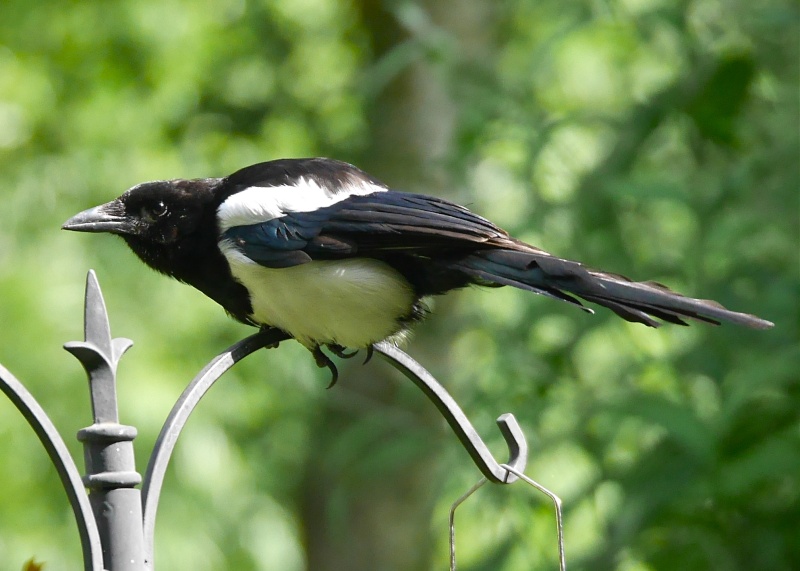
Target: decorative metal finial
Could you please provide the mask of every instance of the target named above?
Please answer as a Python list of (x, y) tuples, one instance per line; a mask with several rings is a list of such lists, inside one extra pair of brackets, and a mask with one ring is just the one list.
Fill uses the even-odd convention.
[(92, 408), (95, 422), (119, 422), (116, 393), (116, 368), (121, 357), (134, 343), (126, 338), (112, 339), (106, 307), (94, 270), (90, 270), (87, 274), (84, 315), (84, 333), (85, 341), (68, 342), (63, 347), (78, 359), (86, 371), (89, 378)]
[(116, 370), (120, 358), (133, 343), (125, 338), (112, 339), (105, 303), (94, 271), (90, 270), (87, 274), (84, 316), (84, 341), (66, 343), (63, 347), (80, 361), (88, 376), (94, 423), (78, 432), (78, 439), (83, 442), (86, 471), (83, 481), (89, 492), (89, 497), (102, 541), (104, 566), (109, 571), (141, 571), (145, 569), (141, 504), (141, 492), (137, 487), (142, 481), (141, 475), (136, 471), (133, 444), (137, 432), (135, 427), (120, 424), (119, 419), (116, 392)]

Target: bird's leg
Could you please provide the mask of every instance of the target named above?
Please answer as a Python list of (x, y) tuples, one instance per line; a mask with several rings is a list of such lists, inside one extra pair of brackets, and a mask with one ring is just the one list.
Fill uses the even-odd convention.
[(338, 371), (334, 363), (328, 356), (324, 354), (319, 345), (309, 349), (310, 350), (315, 359), (316, 363), (319, 368), (328, 368), (332, 375), (331, 381), (327, 388), (329, 389), (333, 387), (338, 380)]
[(337, 356), (341, 358), (348, 359), (354, 357), (358, 351), (356, 350), (350, 353), (347, 353), (345, 348), (341, 345), (337, 344), (327, 344), (327, 346), (332, 353)]

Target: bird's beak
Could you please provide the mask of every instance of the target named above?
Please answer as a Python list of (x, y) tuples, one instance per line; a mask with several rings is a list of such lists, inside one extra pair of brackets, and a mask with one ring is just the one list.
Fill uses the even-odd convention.
[(130, 218), (125, 215), (124, 207), (118, 199), (108, 203), (80, 212), (68, 220), (62, 225), (62, 229), (81, 232), (125, 234), (129, 234), (133, 230)]

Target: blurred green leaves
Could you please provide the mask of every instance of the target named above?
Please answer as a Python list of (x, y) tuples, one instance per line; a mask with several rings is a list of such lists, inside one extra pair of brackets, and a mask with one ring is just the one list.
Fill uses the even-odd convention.
[[(247, 164), (283, 156), (327, 155), (355, 162), (396, 187), (455, 199), (538, 245), (597, 267), (668, 285), (776, 321), (775, 330), (756, 332), (730, 326), (648, 329), (516, 291), (478, 288), (435, 301), (433, 316), (419, 328), (408, 350), (448, 386), (499, 456), (504, 448), (493, 418), (514, 411), (532, 446), (528, 474), (564, 497), (569, 568), (625, 571), (793, 569), (800, 557), (795, 535), (800, 513), (799, 207), (798, 6), (787, 0), (690, 0), (686, 2), (513, 0), (494, 2), (432, 1), (263, 0), (60, 2), (7, 0), (0, 9), (0, 164), (4, 178), (0, 229), (0, 359), (39, 397), (79, 459), (80, 449), (70, 436), (90, 419), (81, 370), (59, 346), (80, 336), (82, 285), (87, 268), (98, 270), (115, 334), (137, 342), (120, 366), (121, 417), (138, 428), (137, 453), (141, 469), (161, 423), (187, 381), (209, 358), (247, 333), (199, 293), (147, 271), (112, 237), (66, 235), (57, 229), (68, 216), (144, 180), (224, 175)], [(439, 569), (447, 566), (447, 509), (479, 476), (448, 430), (418, 392), (380, 365), (343, 364), (342, 382), (330, 392), (305, 349), (288, 343), (241, 363), (215, 388), (190, 422), (167, 478), (157, 532), (157, 566), (166, 569)], [(0, 405), (0, 560), (17, 570), (34, 553), (54, 571), (80, 567), (76, 530), (57, 480), (34, 436), (8, 403)], [(518, 486), (485, 488), (458, 511), (459, 566), (503, 570), (556, 569), (554, 521), (548, 503)]]
[(717, 64), (708, 82), (687, 107), (687, 111), (697, 127), (702, 138), (723, 146), (732, 146), (736, 141), (735, 127), (739, 116), (743, 109), (748, 92), (755, 75), (755, 62), (747, 55), (725, 55)]

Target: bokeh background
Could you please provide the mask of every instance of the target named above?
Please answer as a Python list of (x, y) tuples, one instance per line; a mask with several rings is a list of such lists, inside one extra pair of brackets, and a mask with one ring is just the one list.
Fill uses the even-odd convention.
[[(171, 405), (192, 376), (215, 354), (249, 333), (199, 293), (146, 270), (116, 237), (61, 233), (61, 221), (144, 180), (222, 176), (248, 164), (274, 158), (322, 155), (351, 161), (398, 188), (461, 201), (531, 243), (600, 268), (652, 280), (774, 320), (770, 332), (702, 325), (651, 330), (624, 322), (602, 309), (594, 317), (547, 299), (508, 289), (463, 291), (434, 302), (434, 312), (406, 348), (450, 389), (499, 457), (506, 452), (493, 420), (502, 412), (516, 413), (533, 451), (527, 473), (564, 498), (568, 564), (574, 570), (787, 570), (800, 568), (800, 315), (800, 152), (798, 6), (793, 0), (264, 0), (83, 0), (2, 0), (0, 19), (0, 360), (42, 401), (78, 459), (83, 453), (71, 435), (91, 422), (85, 379), (79, 365), (60, 345), (82, 337), (82, 297), (86, 270), (95, 268), (107, 299), (113, 333), (136, 341), (120, 367), (121, 420), (140, 429), (136, 442), (140, 471)], [(165, 570), (422, 570), (447, 568), (447, 514), (450, 504), (480, 477), (464, 451), (421, 393), (382, 363), (341, 363), (342, 379), (332, 390), (305, 350), (290, 342), (242, 362), (214, 388), (187, 426), (168, 474), (157, 525), (157, 566)], [(74, 518), (43, 449), (11, 404), (0, 398), (0, 569), (18, 570), (32, 556), (54, 571), (82, 568)], [(522, 571), (557, 568), (553, 510), (544, 497), (521, 485), (485, 487), (458, 511), (458, 569)]]

